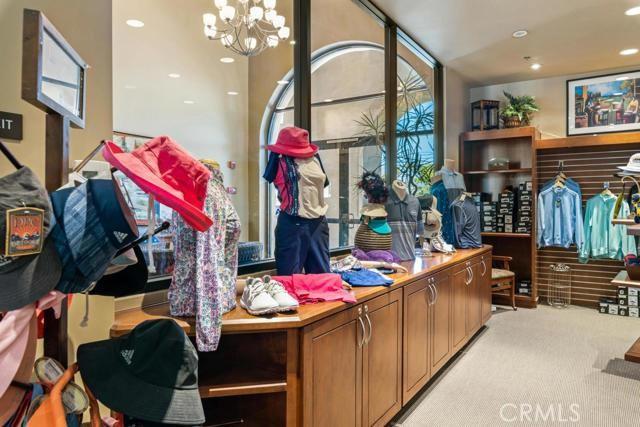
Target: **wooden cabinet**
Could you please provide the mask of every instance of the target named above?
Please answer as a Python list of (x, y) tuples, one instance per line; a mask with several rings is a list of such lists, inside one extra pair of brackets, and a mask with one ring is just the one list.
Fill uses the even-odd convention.
[(482, 324), (486, 323), (490, 319), (492, 312), (491, 310), (492, 306), (491, 281), (491, 277), (492, 257), (490, 253), (480, 256), (480, 274), (481, 288), (480, 292), (481, 298), (481, 302)]
[(304, 329), (303, 337), (303, 411), (303, 426), (383, 426), (402, 408), (401, 392), (402, 382), (401, 360), (402, 356), (402, 290), (398, 289), (324, 320), (315, 323)]
[(430, 354), (429, 347), (430, 343), (429, 334), (430, 308), (432, 298), (429, 278), (423, 278), (404, 287), (403, 308), (403, 333), (404, 337), (403, 344), (403, 404), (407, 403), (430, 379)]
[(467, 304), (468, 286), (471, 280), (470, 266), (471, 262), (466, 262), (458, 266), (454, 267), (451, 277), (451, 323), (452, 352), (455, 353), (465, 345), (468, 337), (467, 330)]
[(431, 351), (430, 358), (432, 375), (444, 366), (452, 355), (452, 289), (449, 271), (445, 271), (430, 278), (430, 287), (432, 295), (432, 300), (430, 310), (430, 347)]
[(368, 332), (363, 345), (363, 426), (384, 426), (402, 408), (401, 394), (402, 372), (401, 368), (402, 348), (402, 290), (399, 289), (364, 304), (363, 310)]
[(362, 345), (366, 334), (362, 317), (362, 306), (357, 306), (315, 323), (304, 329), (302, 366), (303, 372), (303, 425), (308, 426), (360, 426), (362, 421)]
[(468, 267), (469, 269), (469, 278), (467, 286), (467, 334), (468, 338), (472, 337), (480, 328), (482, 324), (482, 296), (481, 292), (482, 288), (480, 258), (475, 258)]

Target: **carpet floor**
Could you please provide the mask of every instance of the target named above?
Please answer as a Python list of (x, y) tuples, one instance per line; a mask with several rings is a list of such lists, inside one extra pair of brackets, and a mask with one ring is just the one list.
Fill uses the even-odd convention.
[(596, 310), (578, 307), (563, 309), (541, 306), (535, 310), (520, 309), (516, 311), (498, 309), (482, 332), (464, 350), (393, 425), (410, 427), (417, 426), (470, 426), (525, 425), (640, 426), (640, 364), (624, 361), (624, 354), (640, 335), (640, 319), (599, 314)]

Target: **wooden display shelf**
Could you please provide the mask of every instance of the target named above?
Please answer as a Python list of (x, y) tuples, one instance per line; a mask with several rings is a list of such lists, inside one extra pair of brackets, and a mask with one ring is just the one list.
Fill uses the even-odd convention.
[(481, 141), (499, 139), (526, 138), (538, 139), (540, 137), (539, 132), (534, 126), (525, 127), (504, 129), (499, 129), (480, 131), (462, 132), (461, 138), (465, 141)]
[(622, 218), (618, 219), (614, 219), (612, 220), (612, 224), (617, 225), (621, 225), (632, 226), (637, 225), (633, 219), (629, 218)]
[(615, 277), (611, 282), (612, 285), (621, 286), (635, 287), (640, 288), (640, 281), (634, 281), (630, 280), (628, 274), (626, 270), (621, 270)]
[(625, 354), (624, 359), (627, 361), (636, 363), (640, 363), (640, 337), (629, 349)]
[(211, 386), (202, 386), (198, 388), (202, 399), (208, 398), (262, 394), (286, 392), (287, 386), (286, 381), (277, 381), (273, 382), (267, 381), (262, 382), (227, 384)]
[(463, 171), (462, 173), (466, 175), (475, 175), (498, 174), (532, 174), (532, 168), (515, 168), (513, 169), (491, 170), (483, 170)]
[(489, 237), (510, 238), (531, 238), (531, 234), (527, 233), (515, 233), (493, 232), (482, 232), (481, 235), (483, 237)]

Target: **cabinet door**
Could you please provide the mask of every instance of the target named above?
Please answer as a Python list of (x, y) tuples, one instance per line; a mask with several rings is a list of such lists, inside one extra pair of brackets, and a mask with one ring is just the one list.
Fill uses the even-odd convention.
[(349, 427), (360, 426), (362, 422), (362, 345), (364, 338), (364, 327), (358, 312), (362, 312), (362, 306), (360, 305), (313, 324), (304, 329), (302, 354), (303, 394), (303, 425), (323, 427), (328, 425)]
[(479, 265), (480, 273), (481, 287), (480, 291), (481, 297), (482, 324), (486, 323), (490, 318), (492, 313), (491, 308), (492, 304), (491, 283), (491, 277), (492, 257), (490, 252), (481, 257), (480, 266)]
[(448, 271), (437, 274), (432, 278), (431, 285), (433, 296), (433, 301), (430, 309), (431, 325), (430, 337), (431, 351), (431, 375), (434, 375), (450, 358), (452, 354), (451, 329), (452, 318), (451, 314), (452, 302), (452, 288), (450, 280), (450, 273)]
[(403, 405), (407, 403), (428, 381), (430, 377), (429, 344), (429, 305), (431, 301), (428, 289), (428, 279), (424, 278), (404, 287), (403, 292), (403, 368)]
[(467, 305), (468, 285), (470, 281), (470, 275), (469, 271), (470, 263), (467, 263), (455, 268), (451, 278), (452, 295), (451, 318), (452, 325), (451, 326), (452, 343), (453, 353), (455, 353), (466, 343), (467, 337)]
[(363, 381), (363, 426), (384, 426), (401, 408), (401, 394), (402, 372), (401, 368), (402, 346), (402, 289), (392, 292), (364, 303), (364, 314), (367, 333), (363, 350), (363, 364), (364, 368)]
[(467, 334), (469, 338), (480, 329), (482, 322), (482, 298), (481, 294), (482, 284), (480, 261), (479, 259), (474, 259), (470, 267), (471, 276), (470, 277), (470, 282), (467, 287)]

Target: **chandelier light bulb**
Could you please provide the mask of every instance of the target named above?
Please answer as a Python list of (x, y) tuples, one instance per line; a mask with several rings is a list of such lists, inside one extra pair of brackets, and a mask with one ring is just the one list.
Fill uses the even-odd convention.
[(258, 21), (262, 19), (264, 14), (264, 11), (262, 7), (256, 6), (254, 6), (250, 8), (250, 16), (253, 21)]
[(271, 22), (273, 22), (274, 19), (277, 15), (277, 11), (273, 9), (269, 9), (265, 12), (264, 16), (266, 21)]
[(215, 37), (217, 33), (217, 29), (213, 26), (205, 26), (204, 29), (204, 35), (210, 39), (216, 38)]
[(276, 0), (264, 0), (264, 7), (267, 9), (274, 9), (276, 6)]
[(257, 44), (257, 39), (253, 37), (246, 37), (244, 41), (247, 49), (252, 50), (256, 48)]
[(277, 15), (273, 20), (273, 24), (275, 28), (279, 29), (283, 27), (285, 24), (285, 17), (281, 15)]
[(285, 26), (284, 26), (278, 30), (278, 36), (281, 38), (279, 39), (285, 40), (289, 38), (290, 34), (290, 28)]
[(221, 19), (227, 22), (233, 20), (236, 11), (234, 7), (232, 6), (227, 5), (222, 8), (219, 13)]
[(215, 15), (211, 13), (207, 13), (203, 14), (203, 22), (205, 26), (211, 27), (215, 26), (216, 20), (216, 15)]
[(277, 36), (273, 35), (269, 35), (267, 38), (267, 43), (269, 47), (277, 47), (279, 43), (279, 40)]
[(227, 47), (233, 44), (234, 40), (232, 35), (228, 34), (225, 34), (220, 40), (222, 44), (226, 47)]
[(219, 9), (221, 9), (227, 5), (227, 0), (215, 0), (214, 5)]

